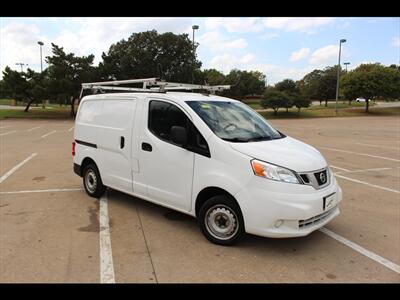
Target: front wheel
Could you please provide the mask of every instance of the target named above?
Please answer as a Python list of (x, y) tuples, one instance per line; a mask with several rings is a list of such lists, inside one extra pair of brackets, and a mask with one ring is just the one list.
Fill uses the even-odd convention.
[(234, 200), (229, 197), (224, 195), (215, 196), (207, 200), (200, 209), (199, 214), (199, 224), (202, 232), (208, 240), (216, 244), (223, 245), (231, 245), (237, 242), (244, 233), (244, 223), (240, 208)]
[(94, 164), (89, 164), (84, 168), (83, 173), (83, 181), (84, 187), (86, 191), (89, 196), (97, 198), (101, 197), (104, 193), (106, 189), (106, 188), (103, 184), (97, 166)]

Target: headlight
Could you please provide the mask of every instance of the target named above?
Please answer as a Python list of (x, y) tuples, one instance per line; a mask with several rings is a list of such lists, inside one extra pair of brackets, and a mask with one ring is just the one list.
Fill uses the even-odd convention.
[(285, 182), (290, 183), (300, 183), (295, 173), (292, 171), (288, 169), (282, 167), (257, 160), (252, 160), (251, 163), (253, 171), (256, 176), (262, 177), (273, 180)]

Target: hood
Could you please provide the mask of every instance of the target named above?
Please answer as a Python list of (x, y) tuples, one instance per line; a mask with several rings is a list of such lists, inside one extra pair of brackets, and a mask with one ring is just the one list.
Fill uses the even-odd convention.
[(284, 138), (267, 141), (243, 143), (230, 143), (231, 147), (235, 150), (257, 159), (291, 169), (297, 172), (305, 172), (317, 170), (327, 166), (327, 162), (318, 150), (313, 147), (288, 136)]

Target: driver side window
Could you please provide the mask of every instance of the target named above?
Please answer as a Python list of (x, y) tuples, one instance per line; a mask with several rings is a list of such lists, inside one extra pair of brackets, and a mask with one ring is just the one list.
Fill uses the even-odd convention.
[(210, 157), (210, 154), (207, 142), (191, 121), (182, 110), (175, 105), (167, 102), (156, 100), (151, 100), (149, 104), (148, 129), (157, 137), (166, 142), (173, 143), (171, 139), (170, 133), (172, 126), (180, 126), (186, 128), (188, 135), (188, 141), (187, 150)]
[(149, 105), (149, 110), (148, 127), (152, 133), (161, 139), (165, 141), (171, 142), (170, 131), (172, 126), (178, 126), (187, 127), (187, 117), (179, 108), (172, 104), (167, 102), (152, 100)]

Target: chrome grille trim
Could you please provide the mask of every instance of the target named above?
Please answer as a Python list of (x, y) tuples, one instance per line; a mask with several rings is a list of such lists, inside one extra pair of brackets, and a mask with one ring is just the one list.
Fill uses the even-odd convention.
[(337, 206), (336, 206), (323, 213), (313, 217), (306, 220), (299, 220), (298, 224), (299, 226), (299, 228), (305, 228), (312, 225), (316, 224), (325, 219), (330, 215), (336, 210)]
[[(321, 189), (329, 185), (331, 180), (331, 173), (329, 167), (326, 167), (321, 169), (307, 172), (298, 172), (299, 176), (301, 180), (302, 184), (314, 186), (313, 187), (317, 190)], [(315, 176), (315, 173), (318, 173), (323, 171), (326, 171), (326, 175), (327, 179), (325, 184), (321, 185), (320, 186)], [(302, 176), (307, 176), (307, 177), (309, 181), (308, 183), (303, 180)]]

